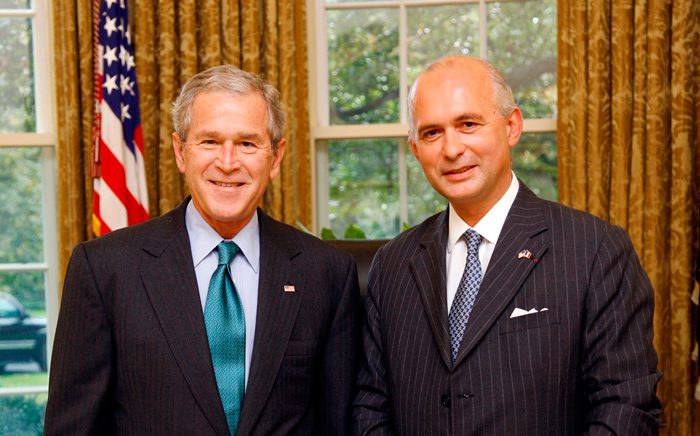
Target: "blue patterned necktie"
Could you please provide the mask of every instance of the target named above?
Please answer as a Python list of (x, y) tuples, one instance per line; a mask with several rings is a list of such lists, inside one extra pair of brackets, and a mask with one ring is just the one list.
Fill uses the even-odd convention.
[(479, 246), (483, 237), (472, 229), (468, 229), (463, 235), (468, 247), (467, 262), (449, 313), (449, 319), (452, 359), (454, 361), (458, 353), (462, 338), (482, 280), (481, 269), (478, 253)]
[(231, 435), (236, 434), (245, 388), (245, 320), (241, 301), (231, 276), (229, 265), (240, 249), (233, 241), (223, 241), (218, 245), (219, 263), (211, 279), (205, 307), (204, 315), (209, 345), (219, 391)]

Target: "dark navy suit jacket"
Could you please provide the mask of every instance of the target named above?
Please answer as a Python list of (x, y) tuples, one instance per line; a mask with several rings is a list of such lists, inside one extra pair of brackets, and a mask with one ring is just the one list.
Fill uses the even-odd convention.
[[(656, 435), (661, 407), (655, 393), (660, 374), (657, 370), (657, 356), (652, 343), (653, 291), (626, 232), (589, 214), (539, 199), (522, 184), (506, 219), (483, 280), (454, 364), (451, 359), (445, 284), (448, 213), (444, 212), (405, 232), (380, 249), (373, 262), (368, 285), (364, 339), (365, 361), (361, 366), (354, 415), (355, 434), (367, 435), (553, 435)], [(510, 318), (516, 308), (537, 313)], [(518, 256), (525, 249), (531, 256)]]
[[(219, 396), (212, 365), (185, 220), (186, 200), (178, 208), (159, 218), (77, 245), (68, 266), (51, 365), (45, 435), (228, 435), (227, 422)], [(291, 227), (275, 221), (259, 210), (261, 255), (257, 322), (251, 367), (237, 435), (342, 435), (350, 431), (350, 406), (360, 348), (361, 311), (355, 262), (351, 256)], [(293, 285), (296, 292), (285, 292), (284, 285)]]

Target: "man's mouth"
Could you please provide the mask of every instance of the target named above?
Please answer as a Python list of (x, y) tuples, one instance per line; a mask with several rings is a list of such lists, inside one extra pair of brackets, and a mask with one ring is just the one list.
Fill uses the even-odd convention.
[(473, 166), (468, 166), (455, 170), (447, 171), (446, 174), (460, 174), (465, 172), (475, 167), (475, 165)]
[(211, 182), (215, 184), (215, 185), (223, 187), (234, 187), (241, 186), (245, 183), (233, 182), (235, 183), (229, 183), (214, 181)]

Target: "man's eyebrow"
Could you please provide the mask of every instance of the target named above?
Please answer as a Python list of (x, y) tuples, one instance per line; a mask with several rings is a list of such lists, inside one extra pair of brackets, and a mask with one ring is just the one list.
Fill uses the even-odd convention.
[(194, 138), (213, 137), (217, 137), (221, 135), (222, 134), (218, 131), (214, 130), (203, 130), (205, 131), (194, 132), (193, 136)]
[(484, 118), (479, 114), (478, 113), (466, 112), (454, 118), (453, 122), (454, 121), (468, 120), (483, 121)]
[[(194, 133), (193, 137), (194, 139), (207, 138), (218, 138), (223, 135), (222, 132), (215, 130), (205, 130), (198, 132)], [(236, 135), (237, 140), (261, 140), (262, 138), (259, 134), (255, 133), (242, 132)]]

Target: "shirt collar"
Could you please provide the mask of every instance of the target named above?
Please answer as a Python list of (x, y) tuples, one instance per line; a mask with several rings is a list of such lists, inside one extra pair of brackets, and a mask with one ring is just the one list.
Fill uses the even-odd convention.
[[(473, 228), (477, 232), (489, 243), (496, 244), (506, 218), (519, 189), (519, 183), (515, 175), (511, 170), (512, 178), (510, 186), (506, 192), (501, 198)], [(449, 206), (449, 222), (448, 226), (449, 232), (447, 252), (451, 252), (454, 246), (462, 236), (466, 230), (472, 228), (461, 219), (452, 206)]]
[[(195, 207), (192, 200), (187, 206), (185, 218), (192, 253), (193, 261), (195, 267), (216, 248), (223, 239), (206, 221)], [(260, 237), (258, 215), (256, 210), (250, 222), (232, 239), (239, 247), (242, 253), (254, 271), (258, 273), (259, 267)]]

